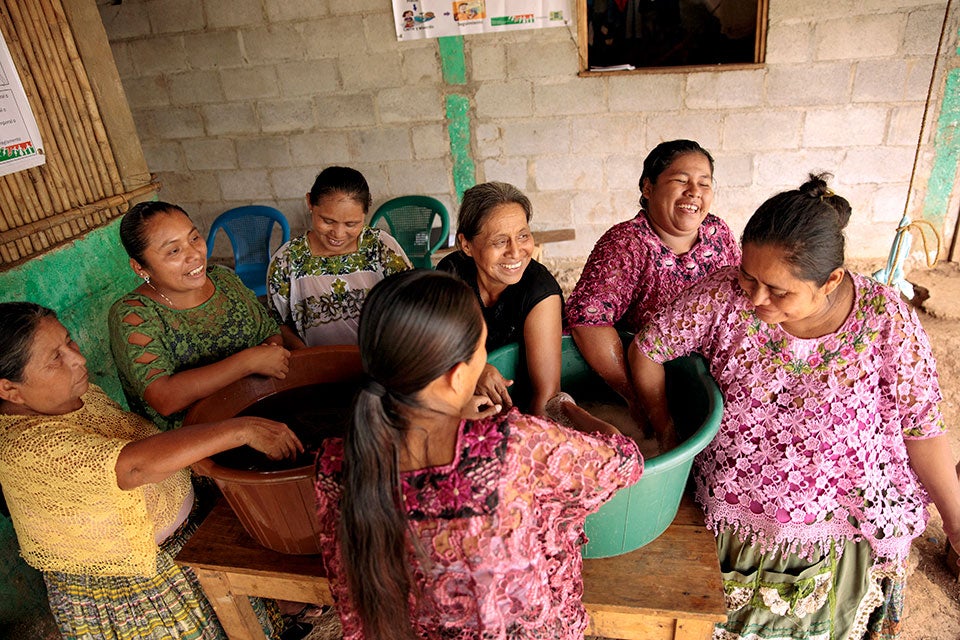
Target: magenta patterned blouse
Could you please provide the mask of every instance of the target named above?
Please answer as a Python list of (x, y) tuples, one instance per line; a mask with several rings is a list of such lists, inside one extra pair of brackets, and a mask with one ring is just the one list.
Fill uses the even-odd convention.
[[(409, 558), (421, 596), (419, 602), (411, 601), (411, 619), (420, 637), (458, 640), (518, 638), (582, 639), (588, 619), (581, 603), (582, 590), (580, 545), (584, 542), (584, 519), (621, 488), (638, 481), (644, 464), (635, 443), (627, 437), (586, 435), (512, 409), (507, 415), (461, 423), (455, 458), (449, 465), (402, 473), (403, 497), (411, 528), (432, 562), (427, 567), (418, 561), (411, 544)], [(317, 490), (323, 557), (347, 640), (363, 638), (360, 625), (341, 577), (342, 564), (336, 539), (343, 441), (327, 439), (318, 455)]]
[(697, 243), (685, 254), (677, 255), (663, 243), (652, 228), (643, 210), (632, 219), (615, 225), (600, 238), (590, 254), (577, 284), (565, 307), (565, 319), (567, 327), (586, 326), (614, 326), (623, 331), (637, 332), (652, 314), (674, 299), (680, 292), (718, 268), (729, 265), (740, 265), (740, 248), (725, 221), (709, 213), (701, 225)]
[(800, 339), (760, 320), (737, 282), (738, 270), (730, 266), (707, 277), (655, 317), (636, 341), (640, 350), (659, 363), (695, 351), (704, 355), (722, 391), (725, 405), (719, 434), (696, 460), (697, 497), (705, 509), (708, 525), (716, 532), (729, 528), (762, 550), (780, 549), (808, 555), (829, 550), (831, 541), (868, 540), (878, 561), (905, 561), (912, 540), (925, 529), (928, 497), (910, 466), (904, 440), (931, 438), (945, 432), (938, 405), (941, 395), (930, 345), (914, 311), (893, 290), (858, 274), (851, 274), (856, 293), (855, 308), (839, 330), (822, 338)]

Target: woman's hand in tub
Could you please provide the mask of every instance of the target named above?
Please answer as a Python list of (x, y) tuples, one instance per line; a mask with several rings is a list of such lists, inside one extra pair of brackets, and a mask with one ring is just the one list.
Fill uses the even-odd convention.
[(250, 416), (231, 419), (240, 421), (246, 433), (245, 441), (247, 445), (263, 453), (272, 460), (277, 460), (295, 457), (304, 451), (304, 446), (295, 434), (285, 424), (264, 418)]
[(277, 344), (261, 344), (244, 350), (249, 359), (249, 366), (251, 373), (263, 375), (279, 379), (284, 379), (289, 370), (290, 351)]
[(460, 417), (467, 420), (477, 420), (498, 414), (502, 409), (502, 405), (493, 403), (487, 396), (481, 395), (474, 395), (463, 408)]
[(506, 380), (494, 366), (488, 363), (485, 367), (477, 383), (476, 390), (476, 394), (480, 396), (486, 396), (491, 403), (507, 408), (511, 407), (513, 404), (512, 400), (508, 392), (508, 388), (513, 384), (513, 380)]

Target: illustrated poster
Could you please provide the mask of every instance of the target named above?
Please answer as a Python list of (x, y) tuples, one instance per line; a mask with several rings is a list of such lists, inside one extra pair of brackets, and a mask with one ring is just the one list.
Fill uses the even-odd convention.
[(37, 125), (3, 36), (0, 33), (0, 176), (44, 164), (45, 160), (41, 139)]
[(399, 40), (408, 40), (504, 31), (564, 26), (571, 23), (570, 0), (393, 0), (396, 31)]

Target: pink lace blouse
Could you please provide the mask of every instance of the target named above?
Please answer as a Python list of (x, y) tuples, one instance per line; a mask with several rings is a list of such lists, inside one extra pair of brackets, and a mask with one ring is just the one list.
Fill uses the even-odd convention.
[(710, 275), (658, 314), (636, 339), (639, 349), (659, 363), (694, 351), (703, 354), (722, 391), (725, 404), (720, 432), (698, 458), (696, 467), (697, 495), (713, 531), (730, 528), (763, 550), (782, 549), (807, 555), (828, 550), (832, 541), (868, 540), (878, 561), (905, 561), (912, 540), (925, 529), (927, 496), (910, 466), (904, 441), (939, 436), (945, 429), (938, 405), (941, 397), (930, 344), (913, 310), (893, 290), (857, 274), (851, 274), (856, 292), (855, 307), (838, 332), (816, 339), (800, 339), (760, 320), (738, 284), (736, 268), (729, 267)]
[(615, 225), (600, 238), (589, 256), (576, 286), (565, 306), (565, 319), (567, 326), (615, 326), (622, 331), (637, 332), (651, 315), (672, 300), (682, 291), (708, 274), (726, 265), (740, 265), (740, 249), (728, 226), (718, 217), (708, 214), (701, 226), (697, 243), (685, 254), (677, 255), (662, 242), (650, 225), (645, 212), (641, 211), (632, 219)]
[[(560, 639), (582, 638), (588, 620), (581, 602), (582, 587), (580, 546), (584, 541), (583, 520), (619, 489), (638, 481), (644, 464), (635, 443), (628, 438), (586, 435), (513, 410), (505, 415), (461, 424), (455, 458), (449, 465), (402, 473), (403, 500), (411, 528), (431, 562), (419, 563), (411, 545), (409, 559), (421, 597), (418, 602), (411, 601), (411, 619), (417, 632), (424, 638), (469, 639), (527, 638)], [(326, 440), (318, 455), (317, 491), (323, 556), (347, 640), (363, 638), (360, 621), (352, 609), (342, 574), (336, 531), (341, 493), (342, 439)]]

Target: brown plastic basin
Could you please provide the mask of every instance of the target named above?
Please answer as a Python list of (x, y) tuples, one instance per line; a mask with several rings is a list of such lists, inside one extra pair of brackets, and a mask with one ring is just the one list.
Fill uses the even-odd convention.
[[(319, 554), (318, 529), (313, 482), (314, 474), (313, 464), (277, 471), (253, 471), (224, 467), (209, 457), (194, 464), (195, 471), (214, 480), (247, 532), (262, 545), (274, 551), (291, 554)], [(278, 393), (310, 385), (329, 383), (361, 382), (362, 372), (358, 348), (354, 346), (322, 346), (294, 351), (291, 355), (289, 373), (284, 380), (258, 376), (249, 376), (196, 403), (187, 414), (184, 424), (195, 424), (234, 417), (258, 402)]]

